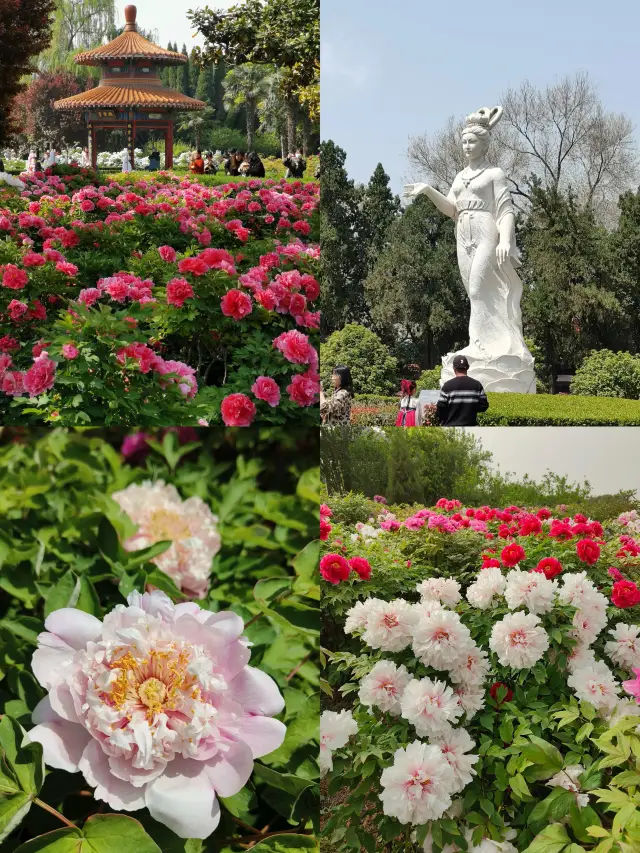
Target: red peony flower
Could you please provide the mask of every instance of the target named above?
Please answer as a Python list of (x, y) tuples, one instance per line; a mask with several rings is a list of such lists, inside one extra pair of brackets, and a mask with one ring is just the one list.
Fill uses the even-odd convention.
[(619, 570), (614, 567), (610, 567), (608, 570), (608, 574), (616, 581), (621, 581), (625, 579), (623, 574)]
[(501, 568), (501, 563), (498, 559), (494, 558), (484, 558), (483, 563), (481, 567), (482, 570), (492, 568)]
[(55, 381), (56, 365), (49, 357), (46, 351), (36, 358), (32, 366), (24, 375), (23, 380), (25, 389), (31, 397), (35, 397), (39, 395), (53, 387)]
[(320, 541), (327, 541), (328, 538), (332, 529), (332, 525), (323, 517), (321, 517), (320, 522)]
[(359, 557), (355, 557), (348, 561), (352, 571), (356, 572), (362, 580), (366, 580), (370, 579), (372, 570), (370, 563), (365, 558)]
[(186, 300), (194, 296), (194, 291), (192, 286), (183, 278), (177, 278), (170, 281), (166, 287), (166, 296), (168, 304), (176, 307), (181, 308)]
[(600, 547), (593, 541), (589, 539), (585, 539), (578, 542), (576, 546), (576, 550), (578, 558), (589, 565), (595, 564), (599, 558), (600, 554)]
[(62, 347), (62, 353), (65, 359), (74, 360), (79, 354), (79, 350), (72, 344), (64, 344)]
[(325, 504), (321, 504), (320, 509), (320, 515), (323, 517), (332, 517), (333, 513), (329, 506)]
[(6, 264), (3, 271), (2, 284), (6, 288), (15, 290), (24, 288), (28, 281), (28, 276), (25, 270), (19, 268), (13, 264)]
[(272, 407), (276, 407), (279, 403), (281, 394), (280, 389), (277, 383), (273, 378), (265, 376), (258, 376), (251, 388), (252, 392), (257, 398), (266, 402)]
[(545, 558), (540, 561), (534, 571), (536, 571), (544, 573), (545, 577), (550, 580), (560, 574), (564, 570), (559, 560), (550, 556), (549, 558)]
[(613, 584), (611, 600), (615, 606), (622, 609), (632, 607), (640, 604), (640, 591), (634, 582), (624, 580), (620, 580)]
[(283, 355), (289, 362), (300, 364), (309, 364), (313, 359), (313, 347), (309, 342), (308, 336), (296, 330), (293, 330), (283, 333), (273, 340), (273, 344)]
[(176, 251), (171, 247), (166, 245), (158, 248), (158, 252), (163, 260), (168, 263), (174, 263), (176, 259)]
[(318, 396), (320, 387), (318, 375), (310, 369), (304, 373), (294, 375), (291, 382), (286, 389), (292, 402), (301, 407), (311, 406), (315, 403)]
[(206, 274), (209, 270), (209, 266), (203, 259), (196, 257), (186, 258), (179, 262), (178, 267), (179, 272), (184, 273), (190, 273), (196, 276), (201, 276)]
[(252, 301), (250, 296), (242, 291), (236, 289), (232, 289), (225, 294), (221, 301), (221, 309), (223, 314), (236, 320), (240, 320), (252, 312)]
[[(511, 689), (505, 684), (501, 682), (496, 682), (491, 685), (490, 691), (490, 695), (498, 704), (498, 706), (502, 705), (503, 703), (511, 701), (513, 697), (513, 693)], [(505, 688), (507, 691), (506, 695), (500, 702), (497, 696), (499, 688)]]
[(247, 395), (240, 393), (233, 393), (224, 398), (221, 404), (221, 413), (223, 421), (226, 426), (239, 427), (249, 427), (255, 418), (256, 410), (255, 405)]
[(526, 556), (524, 549), (518, 543), (512, 543), (504, 548), (501, 553), (502, 564), (506, 567), (513, 567), (520, 563)]
[(328, 554), (323, 557), (320, 562), (320, 573), (323, 578), (330, 583), (337, 584), (341, 581), (347, 579), (351, 571), (351, 568), (347, 560), (342, 556), (338, 554)]

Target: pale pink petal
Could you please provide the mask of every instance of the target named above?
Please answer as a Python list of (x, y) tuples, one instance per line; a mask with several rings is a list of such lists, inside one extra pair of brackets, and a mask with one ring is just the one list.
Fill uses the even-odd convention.
[(228, 642), (235, 640), (242, 635), (244, 628), (244, 621), (236, 614), (230, 611), (225, 611), (218, 613), (209, 613), (205, 623), (207, 627), (212, 627), (226, 638)]
[(63, 640), (75, 650), (86, 648), (88, 642), (97, 640), (102, 631), (102, 622), (90, 614), (74, 608), (62, 608), (50, 614), (45, 621), (45, 627), (50, 633), (54, 634)]
[(49, 698), (53, 709), (62, 719), (76, 724), (80, 722), (76, 710), (74, 702), (69, 686), (64, 682), (60, 682), (52, 687), (49, 693)]
[(148, 770), (134, 767), (130, 759), (122, 756), (110, 756), (108, 760), (112, 773), (118, 778), (131, 783), (134, 787), (139, 788), (154, 780), (158, 776), (163, 773), (166, 767), (166, 762), (158, 762), (157, 766), (152, 770)]
[(96, 739), (92, 739), (86, 747), (79, 762), (79, 767), (89, 785), (95, 787), (94, 795), (96, 799), (105, 801), (112, 809), (117, 810), (133, 811), (145, 806), (144, 789), (136, 788), (128, 782), (118, 779), (111, 773), (107, 755), (103, 751)]
[(27, 737), (30, 742), (37, 742), (42, 745), (45, 764), (52, 767), (70, 772), (76, 772), (83, 752), (91, 737), (83, 726), (67, 722), (57, 718), (50, 705), (46, 696), (36, 707), (33, 713), (34, 720), (40, 723), (28, 732)]
[(282, 744), (286, 733), (286, 726), (280, 721), (270, 717), (256, 716), (246, 716), (240, 721), (239, 732), (239, 737), (251, 748), (254, 758), (258, 758), (275, 750)]
[(244, 706), (245, 711), (254, 714), (260, 714), (270, 716), (280, 713), (284, 707), (284, 700), (274, 680), (263, 672), (253, 667), (246, 667), (229, 683), (229, 697)]
[(216, 798), (214, 789), (206, 774), (206, 766), (197, 762), (176, 758), (168, 766), (164, 774), (146, 787), (146, 804), (152, 817), (167, 826), (181, 838), (196, 838), (203, 839), (209, 837), (217, 827), (220, 819), (220, 808)]
[(175, 605), (176, 618), (184, 614), (188, 614), (197, 618), (201, 616), (203, 617), (198, 620), (203, 623), (208, 617), (210, 615), (208, 611), (204, 611), (194, 602), (183, 602)]
[(250, 748), (242, 743), (230, 744), (229, 749), (210, 760), (206, 764), (208, 777), (220, 797), (231, 797), (243, 788), (253, 771), (253, 756)]
[(39, 645), (32, 657), (32, 670), (39, 683), (48, 690), (63, 676), (66, 669), (73, 660), (74, 650), (63, 640), (53, 634), (42, 632), (38, 637)]

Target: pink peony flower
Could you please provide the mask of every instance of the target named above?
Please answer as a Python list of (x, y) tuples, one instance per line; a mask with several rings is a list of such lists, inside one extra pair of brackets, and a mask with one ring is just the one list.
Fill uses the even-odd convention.
[(64, 344), (62, 347), (62, 353), (65, 359), (74, 360), (79, 354), (79, 350), (72, 344)]
[(293, 363), (304, 364), (309, 364), (312, 360), (312, 354), (313, 348), (309, 342), (308, 336), (296, 330), (291, 330), (282, 334), (273, 340), (273, 344), (283, 355), (287, 360)]
[(278, 385), (275, 380), (270, 377), (264, 376), (259, 376), (255, 381), (251, 388), (252, 392), (257, 398), (266, 402), (272, 407), (276, 407), (280, 400), (280, 390)]
[(24, 393), (24, 375), (19, 371), (7, 371), (4, 375), (2, 381), (2, 391), (9, 396), (19, 396)]
[(217, 519), (202, 499), (195, 497), (182, 501), (175, 487), (160, 481), (152, 483), (148, 481), (141, 485), (133, 484), (121, 491), (113, 493), (112, 497), (138, 527), (137, 532), (124, 543), (126, 550), (131, 551), (139, 550), (162, 540), (172, 540), (172, 546), (153, 560), (160, 570), (173, 579), (179, 589), (192, 598), (203, 597), (208, 591), (213, 558), (220, 548), (220, 537), (217, 531)]
[(35, 267), (44, 265), (48, 261), (41, 255), (32, 251), (29, 251), (23, 256), (22, 261), (24, 267)]
[(8, 264), (4, 267), (2, 279), (2, 286), (15, 290), (24, 288), (28, 281), (28, 276), (25, 270), (19, 268), (13, 264)]
[(221, 413), (223, 421), (226, 426), (241, 427), (247, 427), (251, 425), (256, 413), (256, 407), (249, 397), (241, 393), (233, 393), (224, 398), (221, 404)]
[(252, 304), (251, 297), (247, 294), (237, 289), (232, 289), (225, 294), (221, 301), (221, 309), (223, 314), (236, 320), (240, 320), (252, 312)]
[(166, 287), (166, 293), (167, 303), (176, 307), (181, 308), (186, 300), (194, 296), (194, 291), (192, 286), (183, 278), (177, 278), (170, 281)]
[(178, 269), (181, 273), (190, 273), (196, 276), (201, 276), (206, 274), (209, 270), (209, 265), (199, 257), (186, 258), (179, 262)]
[(296, 403), (300, 407), (310, 406), (316, 403), (320, 388), (319, 377), (310, 370), (302, 374), (295, 374), (292, 378), (291, 384), (287, 386), (287, 391), (292, 402)]
[(56, 270), (60, 271), (66, 275), (71, 277), (75, 276), (78, 272), (78, 267), (71, 263), (64, 261), (59, 261), (56, 265)]
[(163, 260), (168, 263), (174, 263), (176, 259), (176, 251), (171, 247), (166, 245), (158, 248), (158, 252)]
[(231, 797), (245, 785), (253, 770), (253, 760), (278, 748), (285, 737), (285, 726), (273, 718), (285, 705), (273, 679), (247, 664), (250, 658), (241, 618), (232, 612), (212, 613), (191, 602), (174, 605), (164, 593), (156, 591), (142, 595), (136, 592), (106, 615), (103, 621), (70, 607), (49, 614), (32, 661), (33, 673), (49, 694), (35, 708), (29, 739), (42, 744), (47, 765), (70, 772), (81, 771), (96, 797), (117, 811), (148, 808), (152, 816), (181, 837), (206, 838), (215, 830), (221, 817), (217, 797)]
[(32, 397), (38, 396), (53, 387), (55, 380), (56, 366), (55, 362), (50, 359), (47, 352), (43, 351), (35, 360), (31, 368), (25, 372), (23, 379), (25, 391)]

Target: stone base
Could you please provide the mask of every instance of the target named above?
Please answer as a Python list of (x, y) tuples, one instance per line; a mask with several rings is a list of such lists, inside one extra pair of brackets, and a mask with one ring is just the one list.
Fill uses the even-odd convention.
[[(534, 361), (533, 357), (524, 358), (513, 355), (508, 355), (494, 358), (476, 357), (463, 352), (469, 363), (468, 375), (479, 381), (487, 392), (498, 392), (532, 394), (536, 394), (536, 378), (534, 370)], [(442, 358), (441, 385), (455, 376), (452, 364), (454, 356), (459, 353), (450, 353)]]

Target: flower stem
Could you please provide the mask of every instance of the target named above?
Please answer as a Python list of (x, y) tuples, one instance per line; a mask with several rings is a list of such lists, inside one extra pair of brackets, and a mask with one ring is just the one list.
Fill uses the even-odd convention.
[(36, 804), (56, 817), (70, 828), (77, 829), (76, 825), (70, 821), (59, 812), (51, 806), (44, 802), (38, 798), (34, 798), (34, 803)]

